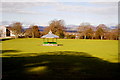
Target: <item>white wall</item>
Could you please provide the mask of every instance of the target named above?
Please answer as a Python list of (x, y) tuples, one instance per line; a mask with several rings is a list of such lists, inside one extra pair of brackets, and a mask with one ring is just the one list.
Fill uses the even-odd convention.
[(6, 27), (4, 26), (0, 26), (0, 31), (1, 31), (0, 33), (0, 37), (6, 37)]
[[(0, 26), (0, 32), (1, 30), (0, 35), (0, 37), (6, 37), (6, 27), (4, 26)], [(11, 30), (10, 31), (10, 36), (15, 36)]]
[(15, 36), (11, 30), (10, 32), (10, 36)]

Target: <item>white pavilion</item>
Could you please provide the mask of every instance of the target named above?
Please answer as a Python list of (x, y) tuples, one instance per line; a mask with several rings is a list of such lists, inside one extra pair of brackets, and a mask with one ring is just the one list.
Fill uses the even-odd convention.
[(51, 30), (50, 30), (48, 34), (42, 36), (41, 38), (43, 38), (43, 46), (58, 46), (57, 42), (57, 38), (58, 40), (59, 36), (53, 34)]

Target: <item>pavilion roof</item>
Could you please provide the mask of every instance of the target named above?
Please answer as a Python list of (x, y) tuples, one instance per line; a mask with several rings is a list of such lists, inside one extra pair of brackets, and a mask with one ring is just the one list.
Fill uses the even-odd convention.
[(52, 31), (49, 31), (49, 33), (45, 35), (44, 35), (40, 38), (59, 38), (59, 36), (53, 34)]

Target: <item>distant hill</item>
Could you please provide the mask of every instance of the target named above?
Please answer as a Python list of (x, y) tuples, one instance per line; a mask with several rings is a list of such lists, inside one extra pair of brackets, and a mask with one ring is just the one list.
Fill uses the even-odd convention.
[(113, 29), (119, 28), (116, 26), (111, 26), (108, 28)]
[[(46, 27), (47, 26), (37, 26), (39, 27), (39, 31), (43, 31)], [(28, 29), (28, 27), (23, 27), (24, 30)]]
[(48, 26), (38, 26), (40, 31), (42, 31)]
[[(65, 27), (65, 31), (68, 32), (77, 32), (77, 28), (80, 26), (76, 25), (68, 25)], [(42, 31), (48, 26), (38, 26), (40, 31)]]
[[(67, 32), (77, 32), (78, 31), (78, 27), (81, 27), (78, 25), (66, 25), (65, 30)], [(44, 31), (44, 29), (48, 26), (37, 26), (39, 27), (39, 31)], [(107, 29), (116, 29), (118, 27), (116, 26), (111, 26)], [(90, 28), (91, 28), (95, 31), (96, 31), (96, 27), (94, 26), (90, 26)], [(27, 28), (29, 27), (24, 26), (23, 25), (23, 30), (29, 29)], [(6, 27), (7, 27), (7, 26), (6, 25)]]
[(79, 25), (67, 25), (65, 28), (67, 29), (64, 31), (69, 32), (77, 32), (78, 30)]

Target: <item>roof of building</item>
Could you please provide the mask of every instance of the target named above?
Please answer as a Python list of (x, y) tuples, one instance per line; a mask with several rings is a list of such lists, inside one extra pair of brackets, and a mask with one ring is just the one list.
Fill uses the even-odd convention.
[(52, 31), (49, 31), (49, 33), (41, 37), (42, 38), (59, 38), (59, 36), (53, 34)]

